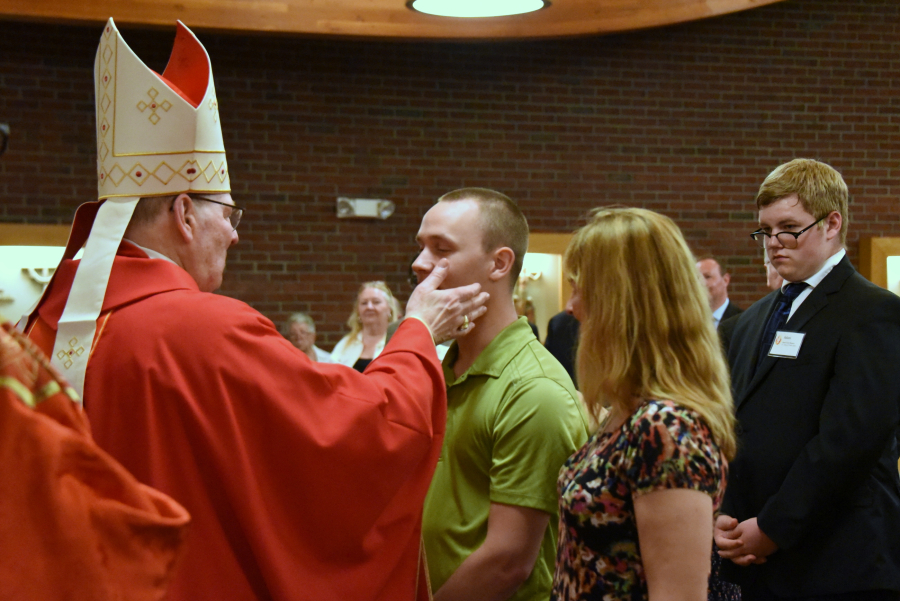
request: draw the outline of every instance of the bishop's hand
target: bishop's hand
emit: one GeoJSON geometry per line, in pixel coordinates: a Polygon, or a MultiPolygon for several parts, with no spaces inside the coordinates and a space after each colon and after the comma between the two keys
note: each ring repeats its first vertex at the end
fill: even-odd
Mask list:
{"type": "Polygon", "coordinates": [[[444,290],[438,289],[448,274],[449,262],[443,258],[425,279],[416,287],[407,304],[406,317],[421,319],[429,328],[436,344],[466,335],[476,327],[475,321],[487,311],[485,304],[489,297],[488,293],[480,291],[480,283],[444,290]]]}

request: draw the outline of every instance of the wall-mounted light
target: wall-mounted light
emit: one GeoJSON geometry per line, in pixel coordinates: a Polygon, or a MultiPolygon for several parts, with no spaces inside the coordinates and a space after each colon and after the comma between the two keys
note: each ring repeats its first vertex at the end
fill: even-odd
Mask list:
{"type": "Polygon", "coordinates": [[[338,218],[359,218],[370,219],[375,218],[384,220],[391,216],[395,211],[395,207],[394,203],[388,200],[376,199],[359,199],[343,197],[337,198],[337,214],[338,218]]]}
{"type": "Polygon", "coordinates": [[[416,11],[437,16],[475,18],[506,16],[532,12],[551,4],[546,0],[410,0],[406,6],[416,11]]]}

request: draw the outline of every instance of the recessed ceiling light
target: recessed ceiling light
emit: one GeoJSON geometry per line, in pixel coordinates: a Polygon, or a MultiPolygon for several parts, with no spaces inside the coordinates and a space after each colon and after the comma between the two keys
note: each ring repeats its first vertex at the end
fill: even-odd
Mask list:
{"type": "Polygon", "coordinates": [[[437,16],[456,17],[492,17],[512,15],[532,12],[551,4],[545,0],[413,0],[407,5],[416,11],[437,16]]]}

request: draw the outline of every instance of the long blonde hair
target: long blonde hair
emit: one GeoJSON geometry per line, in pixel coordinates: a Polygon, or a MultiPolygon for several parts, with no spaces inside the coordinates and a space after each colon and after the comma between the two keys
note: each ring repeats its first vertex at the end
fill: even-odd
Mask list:
{"type": "Polygon", "coordinates": [[[726,457],[732,458],[735,452],[734,417],[729,378],[704,288],[700,282],[694,259],[679,229],[671,219],[648,210],[632,208],[603,208],[593,211],[589,224],[576,233],[565,254],[565,271],[579,289],[584,313],[577,358],[578,381],[589,411],[598,419],[604,406],[616,407],[626,415],[631,413],[631,397],[673,400],[701,415],[726,457]]]}
{"type": "Polygon", "coordinates": [[[362,330],[362,325],[359,314],[359,299],[361,295],[366,289],[371,288],[379,290],[385,294],[386,300],[391,310],[388,322],[392,322],[399,319],[402,309],[399,302],[392,294],[390,289],[384,281],[370,281],[362,284],[359,289],[354,304],[353,309],[348,319],[347,324],[350,329],[349,338],[355,338],[362,330]]]}

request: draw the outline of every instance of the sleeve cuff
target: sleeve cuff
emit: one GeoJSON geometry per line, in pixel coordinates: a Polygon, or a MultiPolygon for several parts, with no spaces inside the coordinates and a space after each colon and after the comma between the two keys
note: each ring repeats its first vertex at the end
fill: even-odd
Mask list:
{"type": "Polygon", "coordinates": [[[407,316],[402,320],[405,321],[411,319],[417,320],[425,326],[428,331],[433,343],[435,342],[434,336],[432,331],[430,327],[424,320],[419,317],[414,315],[409,315],[411,316],[407,316]]]}

